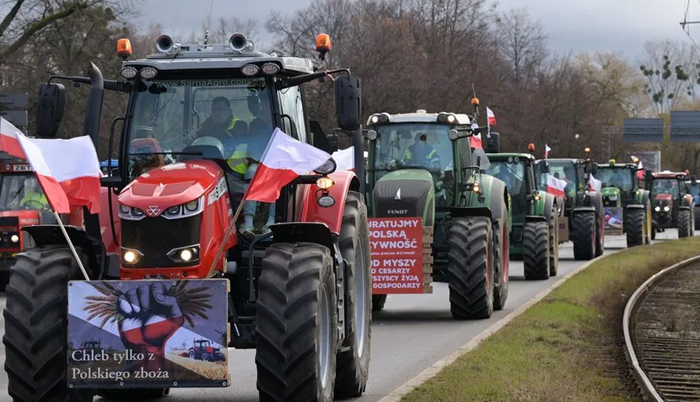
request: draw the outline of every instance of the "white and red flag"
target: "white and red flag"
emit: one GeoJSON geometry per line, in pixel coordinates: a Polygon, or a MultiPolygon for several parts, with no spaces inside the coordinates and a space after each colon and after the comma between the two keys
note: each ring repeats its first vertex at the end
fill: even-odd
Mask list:
{"type": "Polygon", "coordinates": [[[19,158],[26,159],[33,169],[51,207],[56,213],[69,213],[77,207],[87,206],[91,213],[96,214],[100,212],[100,179],[102,175],[97,154],[90,136],[84,136],[68,139],[33,139],[27,137],[9,122],[4,119],[0,118],[0,150],[19,158]]]}
{"type": "Polygon", "coordinates": [[[594,191],[601,191],[602,187],[602,185],[601,181],[597,179],[591,174],[590,176],[590,180],[589,185],[590,189],[594,191]]]}
{"type": "Polygon", "coordinates": [[[495,126],[496,124],[496,118],[493,112],[490,108],[486,107],[487,115],[487,123],[489,127],[491,126],[495,126]]]}
{"type": "Polygon", "coordinates": [[[547,159],[548,159],[549,154],[551,150],[551,149],[546,143],[545,146],[545,151],[544,158],[547,159]]]}
{"type": "Polygon", "coordinates": [[[556,196],[566,197],[565,193],[565,189],[567,182],[563,180],[557,178],[550,174],[547,174],[547,192],[556,196]]]}
{"type": "MultiPolygon", "coordinates": [[[[481,133],[480,133],[476,135],[472,135],[470,138],[470,144],[473,149],[483,149],[483,145],[481,135],[481,133]]],[[[476,122],[472,123],[472,129],[474,129],[478,128],[478,124],[476,122]]]]}
{"type": "Polygon", "coordinates": [[[258,167],[245,196],[243,201],[256,201],[270,203],[276,201],[283,187],[301,175],[308,174],[321,166],[329,159],[331,155],[311,145],[298,141],[277,128],[276,128],[264,152],[258,167]]]}
{"type": "Polygon", "coordinates": [[[336,170],[339,171],[346,171],[344,170],[354,171],[355,167],[354,162],[355,161],[354,146],[341,150],[336,151],[331,155],[335,161],[337,165],[336,170]]]}

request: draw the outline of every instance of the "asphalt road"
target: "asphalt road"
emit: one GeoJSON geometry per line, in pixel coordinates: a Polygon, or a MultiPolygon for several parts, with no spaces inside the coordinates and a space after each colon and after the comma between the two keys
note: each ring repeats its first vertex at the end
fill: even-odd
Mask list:
{"type": "MultiPolygon", "coordinates": [[[[383,311],[375,314],[372,329],[370,376],[366,392],[363,397],[352,400],[359,402],[374,402],[386,395],[439,360],[445,357],[530,299],[556,282],[558,278],[567,274],[584,262],[574,260],[571,242],[560,245],[560,264],[558,276],[547,281],[526,282],[523,277],[523,262],[511,261],[511,281],[508,299],[504,310],[496,312],[487,320],[456,322],[450,317],[447,283],[434,283],[434,293],[427,295],[389,295],[383,311]]],[[[229,364],[233,384],[229,388],[215,389],[175,389],[163,402],[220,401],[257,402],[256,375],[254,359],[255,351],[230,349],[229,364]]],[[[606,250],[614,251],[626,247],[623,236],[607,236],[606,241],[606,250]]],[[[10,401],[7,391],[7,377],[5,371],[0,370],[1,401],[10,401]]],[[[677,231],[672,229],[657,235],[657,240],[677,239],[677,231]]],[[[4,320],[0,314],[0,338],[4,333],[4,320]]],[[[0,361],[5,362],[5,348],[0,346],[0,361]]],[[[4,309],[5,302],[4,294],[0,294],[0,308],[4,309]]],[[[95,401],[104,401],[101,397],[95,401]]]]}

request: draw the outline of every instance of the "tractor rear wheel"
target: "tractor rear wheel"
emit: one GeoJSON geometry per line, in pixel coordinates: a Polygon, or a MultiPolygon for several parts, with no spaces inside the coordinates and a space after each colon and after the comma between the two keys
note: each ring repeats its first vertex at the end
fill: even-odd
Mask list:
{"type": "Polygon", "coordinates": [[[550,276],[552,277],[557,275],[558,271],[558,261],[559,263],[558,255],[559,233],[558,215],[557,214],[556,208],[553,208],[550,216],[549,233],[549,241],[550,263],[550,276]]]}
{"type": "Polygon", "coordinates": [[[339,241],[340,252],[342,256],[348,263],[345,280],[346,288],[346,324],[350,330],[343,346],[349,349],[338,353],[335,392],[336,399],[357,397],[361,396],[365,390],[368,377],[370,357],[371,322],[371,284],[369,232],[367,220],[367,209],[362,195],[354,191],[349,191],[345,205],[342,226],[339,241]]]}
{"type": "Polygon", "coordinates": [[[523,245],[524,267],[524,275],[526,280],[545,280],[549,278],[550,274],[550,250],[549,223],[542,221],[535,221],[533,222],[525,222],[523,229],[523,245]]]}
{"type": "Polygon", "coordinates": [[[595,258],[596,238],[595,231],[596,233],[596,221],[594,212],[586,213],[579,212],[572,216],[571,235],[574,245],[574,256],[575,260],[590,260],[595,258]]]}
{"type": "Polygon", "coordinates": [[[627,221],[626,224],[626,233],[627,247],[632,247],[644,245],[645,241],[645,210],[640,209],[629,210],[626,216],[627,221]]]}
{"type": "MultiPolygon", "coordinates": [[[[507,258],[508,248],[508,232],[505,218],[500,218],[498,222],[493,224],[493,246],[494,286],[494,300],[493,305],[494,310],[503,310],[508,296],[509,284],[507,258]]],[[[502,211],[506,210],[505,206],[502,206],[502,211]]]]}
{"type": "Polygon", "coordinates": [[[318,244],[300,242],[295,244],[277,243],[268,247],[262,262],[262,270],[258,284],[259,291],[256,315],[256,335],[257,347],[255,360],[257,368],[257,386],[260,401],[332,401],[336,374],[336,353],[338,349],[338,339],[336,329],[338,325],[336,284],[331,255],[327,247],[318,244]]]}
{"type": "MultiPolygon", "coordinates": [[[[27,249],[18,255],[15,263],[10,269],[10,277],[6,292],[6,306],[3,313],[5,324],[5,334],[2,338],[6,353],[5,368],[8,378],[8,394],[15,402],[54,401],[69,401],[84,402],[93,400],[93,389],[70,389],[67,384],[67,370],[66,366],[68,350],[67,332],[68,318],[68,281],[83,278],[79,268],[69,247],[61,245],[52,245],[27,249]]],[[[82,256],[83,264],[87,266],[87,260],[79,247],[75,247],[78,254],[82,256]]]]}
{"type": "Polygon", "coordinates": [[[483,217],[454,218],[449,231],[448,272],[448,280],[449,296],[452,318],[459,320],[468,319],[489,318],[493,311],[494,287],[493,274],[489,268],[492,264],[492,232],[490,219],[483,217]]]}
{"type": "Polygon", "coordinates": [[[381,294],[377,295],[372,295],[372,301],[371,299],[372,307],[372,311],[375,312],[383,310],[384,307],[386,302],[387,296],[387,294],[381,294]]]}
{"type": "Polygon", "coordinates": [[[678,237],[683,238],[688,237],[690,234],[691,217],[690,210],[683,209],[678,211],[678,237]]]}

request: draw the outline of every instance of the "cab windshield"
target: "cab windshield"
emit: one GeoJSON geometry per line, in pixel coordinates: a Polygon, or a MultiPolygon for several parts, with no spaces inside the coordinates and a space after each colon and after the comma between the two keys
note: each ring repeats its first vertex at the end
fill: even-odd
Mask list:
{"type": "Polygon", "coordinates": [[[512,213],[514,217],[524,216],[527,212],[527,201],[526,196],[528,191],[527,186],[526,167],[525,162],[516,157],[505,160],[490,160],[490,165],[485,174],[498,178],[506,183],[508,192],[512,198],[512,213]]]}
{"type": "Polygon", "coordinates": [[[259,78],[235,78],[237,79],[142,80],[135,96],[133,116],[129,131],[129,145],[128,170],[130,180],[151,168],[175,162],[188,146],[207,145],[216,147],[224,160],[232,159],[235,151],[241,152],[258,162],[274,130],[267,80],[259,78]]]}
{"type": "Polygon", "coordinates": [[[633,177],[634,173],[632,169],[616,167],[604,167],[600,166],[597,170],[596,178],[601,181],[603,188],[608,187],[615,187],[621,190],[625,191],[633,189],[634,185],[633,177]]]}
{"type": "Polygon", "coordinates": [[[39,210],[48,208],[48,203],[35,175],[17,174],[5,174],[0,177],[0,210],[17,210],[24,209],[39,210]]]}
{"type": "Polygon", "coordinates": [[[403,124],[399,123],[380,126],[377,129],[375,168],[378,176],[389,171],[405,168],[415,167],[427,169],[434,173],[439,173],[454,169],[452,141],[448,137],[448,133],[451,127],[447,125],[428,123],[417,123],[413,122],[403,124]]]}
{"type": "MultiPolygon", "coordinates": [[[[555,161],[549,160],[549,174],[556,178],[568,182],[565,188],[565,192],[568,199],[575,199],[577,187],[583,182],[583,178],[578,176],[578,170],[573,162],[567,161],[555,161]]],[[[547,191],[547,176],[541,171],[545,161],[541,160],[536,165],[536,170],[538,185],[538,189],[542,191],[547,191]]]]}
{"type": "Polygon", "coordinates": [[[659,194],[670,194],[674,199],[678,198],[679,194],[679,187],[677,179],[654,179],[651,193],[653,197],[659,194]]]}

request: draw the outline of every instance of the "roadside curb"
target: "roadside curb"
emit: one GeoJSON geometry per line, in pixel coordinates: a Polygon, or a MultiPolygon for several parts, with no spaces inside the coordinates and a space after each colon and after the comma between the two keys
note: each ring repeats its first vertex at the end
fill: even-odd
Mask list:
{"type": "Polygon", "coordinates": [[[561,278],[548,288],[536,295],[509,314],[492,325],[480,333],[468,342],[446,357],[438,361],[402,385],[392,391],[387,395],[376,402],[399,402],[401,398],[439,373],[442,369],[455,361],[460,357],[473,350],[483,341],[487,339],[535,304],[540,301],[554,290],[559,287],[570,278],[582,271],[594,263],[627,248],[608,251],[602,255],[581,265],[561,278]]]}

